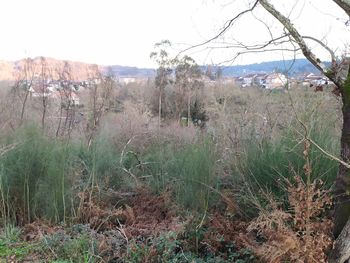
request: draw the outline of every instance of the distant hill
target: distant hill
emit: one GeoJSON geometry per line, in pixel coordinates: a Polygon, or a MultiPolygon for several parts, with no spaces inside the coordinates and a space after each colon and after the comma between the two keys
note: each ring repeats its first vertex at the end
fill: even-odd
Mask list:
{"type": "MultiPolygon", "coordinates": [[[[89,76],[89,67],[93,65],[91,64],[81,62],[60,60],[52,58],[45,57],[46,64],[52,69],[53,78],[57,78],[57,70],[63,67],[64,62],[68,62],[71,68],[71,75],[74,80],[79,81],[86,80],[89,76]]],[[[124,66],[114,65],[110,66],[98,65],[98,68],[103,72],[107,74],[112,72],[113,75],[119,77],[135,77],[139,78],[146,77],[151,77],[155,75],[155,70],[150,68],[141,68],[124,66]]],[[[22,59],[17,61],[0,61],[0,81],[5,80],[14,80],[16,77],[16,70],[24,67],[25,61],[26,60],[22,59]]],[[[33,59],[36,70],[40,70],[40,56],[33,59]]]]}
{"type": "MultiPolygon", "coordinates": [[[[288,70],[288,75],[294,75],[305,72],[312,73],[319,73],[317,69],[306,59],[298,59],[294,60],[285,60],[265,62],[246,65],[229,66],[225,66],[221,67],[224,76],[240,76],[251,73],[270,73],[275,71],[284,72],[284,73],[288,70]]],[[[105,72],[112,72],[114,76],[125,77],[125,76],[140,77],[155,77],[155,69],[147,68],[130,67],[126,66],[114,65],[104,67],[105,72]]],[[[206,66],[202,66],[203,73],[205,72],[206,66]]],[[[216,70],[214,65],[213,70],[216,70]]]]}
{"type": "MultiPolygon", "coordinates": [[[[51,72],[52,78],[58,78],[58,71],[63,68],[64,63],[68,62],[71,68],[71,76],[73,80],[79,81],[87,79],[89,76],[89,68],[91,64],[80,62],[60,60],[52,58],[45,57],[45,62],[51,72]]],[[[25,58],[17,61],[0,61],[0,80],[16,80],[16,71],[17,72],[24,68],[25,64],[25,58]]],[[[33,63],[33,68],[37,75],[40,71],[41,63],[41,57],[36,57],[32,59],[33,63]]],[[[98,66],[100,70],[104,70],[104,66],[98,66]]]]}
{"type": "Polygon", "coordinates": [[[314,73],[316,74],[320,72],[306,59],[297,59],[295,60],[284,60],[265,62],[246,65],[229,66],[225,66],[221,67],[224,76],[240,76],[252,73],[270,73],[276,71],[286,73],[291,76],[301,73],[307,72],[310,73],[314,73]]]}
{"type": "Polygon", "coordinates": [[[155,76],[155,69],[147,68],[142,68],[123,66],[117,65],[113,65],[111,66],[107,66],[106,68],[107,72],[112,72],[114,76],[118,76],[122,77],[126,76],[139,77],[151,77],[155,76]]]}
{"type": "MultiPolygon", "coordinates": [[[[318,73],[318,71],[307,59],[297,59],[295,60],[285,60],[265,62],[246,65],[226,66],[221,67],[223,76],[232,76],[230,77],[240,76],[252,73],[268,73],[276,71],[282,72],[286,72],[290,75],[307,72],[310,73],[318,73]]],[[[111,73],[117,77],[127,77],[146,78],[155,76],[155,69],[149,68],[142,68],[125,66],[115,65],[108,66],[98,66],[100,70],[105,73],[111,73]]],[[[6,61],[0,61],[0,80],[14,80],[16,70],[25,64],[23,58],[22,60],[10,62],[6,61]]],[[[84,80],[89,78],[88,69],[92,64],[70,61],[66,61],[70,64],[72,71],[72,76],[74,80],[84,80]]],[[[60,68],[65,61],[51,58],[45,58],[48,65],[55,71],[55,69],[60,68]]],[[[33,59],[38,66],[40,62],[40,58],[38,57],[33,59]]],[[[201,66],[204,73],[208,66],[201,66]]],[[[219,67],[212,66],[213,73],[219,67]]]]}

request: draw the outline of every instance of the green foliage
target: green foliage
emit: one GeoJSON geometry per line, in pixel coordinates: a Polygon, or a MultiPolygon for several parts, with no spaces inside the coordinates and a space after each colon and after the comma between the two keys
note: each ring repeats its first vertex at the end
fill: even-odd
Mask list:
{"type": "Polygon", "coordinates": [[[197,85],[199,85],[204,86],[199,81],[202,75],[202,72],[199,66],[195,61],[194,59],[188,56],[184,56],[184,57],[180,59],[175,61],[176,68],[175,69],[175,84],[180,86],[181,88],[186,89],[192,89],[197,85]]]}
{"type": "Polygon", "coordinates": [[[74,237],[68,235],[63,232],[57,232],[49,236],[44,237],[42,244],[45,253],[50,254],[52,258],[56,260],[55,262],[82,262],[80,263],[90,262],[88,263],[98,262],[97,258],[98,250],[98,242],[86,234],[82,234],[74,237]]]}
{"type": "Polygon", "coordinates": [[[203,255],[189,251],[184,247],[185,241],[181,239],[173,232],[168,232],[158,237],[147,240],[143,242],[137,241],[139,242],[134,241],[129,244],[127,255],[124,260],[128,263],[155,262],[188,263],[186,262],[207,263],[226,263],[230,262],[239,263],[250,263],[255,262],[255,257],[249,250],[245,249],[237,250],[233,244],[228,245],[227,250],[229,256],[227,257],[220,253],[217,255],[211,254],[203,255]]]}
{"type": "Polygon", "coordinates": [[[21,229],[10,224],[9,224],[4,227],[3,233],[0,233],[0,259],[9,259],[14,257],[18,260],[20,260],[27,256],[36,250],[40,247],[37,243],[29,243],[21,242],[20,236],[22,232],[21,229]]]}
{"type": "MultiPolygon", "coordinates": [[[[130,176],[121,170],[120,157],[119,151],[110,140],[102,135],[97,138],[89,149],[84,145],[78,142],[67,143],[54,138],[47,137],[34,128],[28,127],[5,139],[7,145],[19,142],[15,147],[0,159],[0,171],[1,179],[0,190],[1,218],[4,224],[13,221],[16,225],[31,222],[37,218],[46,219],[56,223],[70,218],[78,205],[77,193],[86,189],[97,186],[101,189],[109,188],[118,189],[130,181],[130,176]]],[[[168,189],[170,185],[174,186],[171,190],[178,202],[188,208],[199,210],[206,210],[215,197],[210,188],[216,188],[216,181],[214,176],[215,156],[214,146],[208,141],[198,142],[184,146],[180,146],[172,144],[153,146],[141,153],[141,159],[149,164],[145,166],[138,166],[138,160],[132,152],[125,153],[122,165],[140,177],[152,175],[147,180],[154,190],[160,192],[168,189]]]]}
{"type": "MultiPolygon", "coordinates": [[[[214,94],[214,103],[210,105],[195,96],[191,98],[191,119],[206,119],[206,109],[211,120],[206,124],[209,129],[179,128],[179,134],[188,133],[184,139],[174,131],[170,136],[162,126],[159,133],[153,132],[152,122],[147,123],[151,136],[139,137],[122,148],[129,138],[119,136],[113,141],[116,131],[109,127],[99,132],[89,148],[74,137],[69,142],[62,139],[50,138],[34,127],[24,127],[11,135],[3,136],[1,144],[15,147],[0,158],[0,223],[6,227],[4,233],[0,238],[0,258],[15,255],[21,260],[40,246],[21,243],[19,230],[11,226],[10,222],[20,225],[38,219],[46,219],[56,223],[73,219],[79,201],[78,193],[97,188],[96,195],[112,190],[129,191],[134,185],[134,174],[139,182],[138,186],[150,186],[156,193],[169,192],[174,202],[187,210],[180,214],[191,213],[190,218],[198,218],[180,235],[171,232],[142,240],[129,240],[125,262],[227,262],[254,262],[255,256],[248,250],[238,248],[232,240],[213,241],[217,246],[209,244],[209,227],[206,222],[212,208],[217,210],[228,208],[227,200],[219,203],[218,199],[228,192],[227,199],[238,193],[234,203],[250,216],[257,214],[252,205],[257,201],[265,205],[266,191],[282,202],[286,199],[285,179],[292,181],[295,174],[303,174],[303,145],[299,143],[302,137],[303,129],[286,105],[289,100],[284,93],[266,95],[264,91],[252,90],[252,94],[214,94]],[[265,111],[265,104],[257,105],[256,99],[266,99],[269,109],[265,111]],[[218,194],[224,189],[223,195],[218,194]]],[[[75,236],[63,231],[45,237],[40,245],[48,256],[56,262],[99,262],[97,247],[101,236],[105,234],[102,230],[98,238],[91,232],[82,232],[75,236]]],[[[339,151],[337,122],[323,111],[318,112],[318,108],[310,113],[303,109],[299,117],[308,127],[308,136],[324,149],[336,156],[339,151]]],[[[312,145],[310,153],[312,179],[321,178],[327,188],[333,184],[339,165],[328,158],[312,145]]],[[[298,103],[307,108],[318,94],[308,92],[298,95],[298,103]]],[[[123,255],[126,248],[118,243],[116,255],[123,255]]],[[[187,117],[187,107],[181,113],[187,117]]],[[[236,216],[235,211],[225,211],[236,216]]],[[[106,201],[102,198],[95,205],[106,201]]],[[[106,207],[112,204],[109,198],[106,207]]],[[[163,111],[167,107],[165,101],[163,111]]],[[[136,130],[134,134],[142,134],[136,130]]]]}
{"type": "Polygon", "coordinates": [[[185,207],[197,210],[206,210],[215,196],[212,192],[212,188],[216,188],[216,182],[214,173],[216,157],[213,144],[208,140],[203,141],[187,145],[179,148],[175,145],[161,145],[156,147],[143,158],[151,164],[149,167],[152,176],[149,182],[152,188],[159,192],[166,190],[172,191],[177,201],[185,207]]]}
{"type": "Polygon", "coordinates": [[[22,233],[22,230],[19,228],[13,225],[9,224],[8,223],[5,227],[4,225],[3,239],[5,239],[7,243],[15,243],[20,241],[20,237],[22,233]]]}
{"type": "Polygon", "coordinates": [[[72,146],[44,136],[36,128],[27,128],[6,139],[8,144],[13,144],[16,146],[0,159],[0,165],[1,203],[3,204],[1,217],[9,216],[12,220],[19,216],[25,221],[29,222],[34,218],[43,216],[48,219],[58,221],[63,219],[66,212],[70,210],[71,187],[74,180],[74,167],[76,160],[76,155],[75,150],[72,146]]]}
{"type": "Polygon", "coordinates": [[[114,189],[118,189],[122,184],[122,173],[119,166],[120,152],[108,136],[100,133],[100,136],[96,138],[92,145],[88,151],[85,146],[80,146],[79,157],[83,166],[82,173],[83,173],[82,184],[91,187],[97,186],[104,187],[109,187],[114,189]]]}
{"type": "Polygon", "coordinates": [[[119,154],[111,142],[101,136],[97,138],[90,150],[85,145],[78,142],[67,142],[45,136],[38,130],[32,127],[27,127],[4,139],[6,145],[14,145],[13,149],[0,158],[0,217],[5,225],[12,221],[17,224],[21,224],[32,221],[37,218],[47,219],[53,222],[60,222],[70,217],[76,208],[77,202],[77,193],[89,187],[95,186],[117,188],[121,185],[121,173],[118,166],[119,154]]]}
{"type": "Polygon", "coordinates": [[[185,254],[181,250],[181,242],[177,238],[176,233],[172,232],[168,232],[156,238],[151,239],[145,242],[139,242],[133,241],[129,246],[127,255],[124,262],[131,263],[139,263],[147,261],[154,262],[188,262],[185,254]]]}
{"type": "Polygon", "coordinates": [[[204,108],[203,104],[197,99],[195,99],[191,105],[191,116],[192,122],[200,127],[204,127],[205,123],[209,119],[204,108]]]}
{"type": "MultiPolygon", "coordinates": [[[[287,181],[292,182],[295,175],[304,175],[303,169],[305,162],[303,155],[304,145],[300,143],[302,135],[297,130],[301,128],[295,122],[289,129],[284,131],[282,136],[277,139],[253,139],[245,145],[245,158],[240,160],[238,168],[238,173],[242,175],[243,182],[238,183],[247,186],[242,188],[241,197],[246,201],[245,205],[256,201],[256,198],[263,199],[267,198],[266,193],[270,194],[280,200],[286,199],[286,185],[287,181]]],[[[335,180],[338,170],[338,163],[326,156],[315,147],[311,145],[311,149],[309,155],[312,169],[311,180],[322,179],[326,188],[330,188],[335,180]]],[[[316,119],[310,123],[308,136],[322,148],[336,155],[339,151],[339,143],[332,133],[328,122],[322,119],[316,119]]]]}
{"type": "MultiPolygon", "coordinates": [[[[27,243],[9,244],[0,239],[0,259],[9,259],[14,257],[18,260],[20,260],[24,258],[32,253],[38,249],[38,245],[36,244],[27,243]]],[[[0,261],[0,262],[4,262],[2,261],[0,261]]]]}
{"type": "Polygon", "coordinates": [[[161,90],[165,88],[165,86],[169,83],[170,79],[169,78],[172,72],[171,65],[172,67],[172,62],[167,51],[167,50],[171,45],[170,41],[166,40],[162,41],[154,45],[155,51],[151,52],[150,57],[153,60],[158,64],[157,74],[155,79],[156,87],[161,90]]]}
{"type": "Polygon", "coordinates": [[[175,71],[175,89],[178,94],[177,94],[175,103],[177,107],[176,111],[180,112],[182,117],[191,118],[193,122],[199,121],[204,122],[208,119],[202,106],[198,92],[205,87],[202,78],[203,74],[200,67],[195,61],[195,60],[188,56],[184,56],[182,59],[178,59],[174,62],[176,66],[175,71]]]}

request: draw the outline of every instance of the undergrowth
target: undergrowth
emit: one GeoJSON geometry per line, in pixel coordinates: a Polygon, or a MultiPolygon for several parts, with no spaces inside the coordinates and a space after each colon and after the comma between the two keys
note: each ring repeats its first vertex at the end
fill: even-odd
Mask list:
{"type": "MultiPolygon", "coordinates": [[[[239,158],[237,166],[233,170],[233,175],[237,177],[233,180],[242,187],[237,197],[246,207],[244,213],[249,217],[253,217],[257,215],[258,208],[267,204],[268,200],[271,196],[280,202],[285,203],[288,198],[288,192],[285,190],[288,186],[288,182],[293,182],[295,178],[295,174],[302,174],[302,179],[306,181],[303,171],[305,163],[303,153],[304,149],[302,136],[298,123],[292,123],[292,125],[283,131],[280,137],[274,138],[263,138],[253,139],[244,146],[244,154],[239,158]]],[[[324,155],[320,150],[312,146],[309,150],[308,156],[312,170],[310,176],[310,181],[322,180],[325,189],[330,189],[334,182],[338,172],[338,163],[324,155]]],[[[317,145],[331,153],[335,153],[339,152],[339,143],[334,136],[332,129],[323,122],[322,118],[309,123],[308,135],[317,145]]]]}
{"type": "Polygon", "coordinates": [[[248,230],[255,233],[260,242],[252,241],[249,245],[255,253],[269,262],[327,262],[327,253],[332,246],[333,242],[332,235],[332,221],[325,216],[325,212],[331,205],[331,200],[329,194],[326,190],[322,190],[322,185],[321,181],[314,181],[310,184],[305,183],[298,175],[295,179],[295,184],[290,183],[287,190],[289,209],[282,209],[281,205],[273,199],[270,203],[271,206],[269,210],[261,210],[258,217],[251,221],[248,230]]]}
{"type": "MultiPolygon", "coordinates": [[[[136,135],[123,130],[121,134],[113,135],[113,129],[98,133],[88,148],[83,138],[61,138],[51,137],[34,126],[24,126],[14,132],[2,135],[0,154],[0,225],[4,230],[0,237],[0,257],[19,260],[26,259],[29,254],[37,253],[46,260],[57,262],[159,262],[234,262],[238,263],[259,262],[309,262],[313,259],[325,263],[327,250],[332,242],[330,231],[331,225],[327,214],[330,203],[328,190],[333,183],[338,170],[338,164],[325,156],[315,147],[307,147],[307,163],[312,168],[305,174],[305,139],[298,120],[290,116],[290,112],[280,111],[291,118],[271,124],[279,115],[275,112],[263,118],[250,100],[255,99],[253,92],[251,97],[243,100],[235,94],[236,108],[220,104],[220,115],[211,114],[210,118],[217,118],[224,128],[210,126],[210,120],[206,128],[182,127],[175,123],[176,131],[162,129],[152,134],[141,133],[136,135]],[[35,238],[27,241],[18,227],[26,227],[36,222],[46,222],[48,231],[35,230],[35,238]],[[235,115],[232,121],[227,115],[223,122],[220,118],[226,111],[235,115]],[[180,133],[185,137],[179,139],[175,133],[180,133]]],[[[315,112],[298,117],[307,124],[308,137],[332,154],[339,152],[338,131],[333,125],[335,121],[315,112]]],[[[274,107],[279,110],[284,107],[272,101],[274,107]]],[[[274,93],[272,100],[283,95],[274,93]]]]}
{"type": "Polygon", "coordinates": [[[151,188],[157,192],[168,191],[172,191],[177,202],[187,208],[200,211],[204,211],[211,207],[212,203],[217,197],[215,191],[217,183],[217,178],[215,177],[216,159],[217,157],[214,146],[210,141],[199,141],[193,144],[183,146],[180,148],[175,148],[171,145],[162,145],[156,148],[145,156],[145,161],[150,163],[148,168],[152,176],[148,181],[151,188]]]}

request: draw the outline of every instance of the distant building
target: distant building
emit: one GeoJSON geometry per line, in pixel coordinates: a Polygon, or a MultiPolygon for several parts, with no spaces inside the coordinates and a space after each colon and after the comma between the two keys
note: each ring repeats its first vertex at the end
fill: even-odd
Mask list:
{"type": "Polygon", "coordinates": [[[59,84],[55,83],[43,84],[45,83],[33,83],[29,89],[29,91],[31,95],[31,97],[36,98],[46,98],[55,100],[59,100],[63,98],[68,98],[70,101],[72,105],[79,105],[80,103],[80,99],[73,85],[69,85],[69,89],[63,89],[59,84]]]}
{"type": "Polygon", "coordinates": [[[327,77],[320,75],[318,75],[311,73],[306,76],[305,75],[304,82],[305,82],[316,86],[327,85],[329,81],[327,77]]]}
{"type": "Polygon", "coordinates": [[[49,98],[54,96],[54,88],[45,84],[39,83],[33,83],[29,89],[29,91],[32,97],[39,97],[43,98],[45,97],[49,98]]]}
{"type": "Polygon", "coordinates": [[[138,80],[134,77],[118,77],[118,81],[120,84],[124,84],[126,85],[130,83],[134,83],[138,80]]]}
{"type": "Polygon", "coordinates": [[[267,74],[262,80],[262,87],[266,89],[282,89],[287,87],[288,89],[288,80],[287,76],[281,73],[270,73],[272,74],[267,74]]]}
{"type": "Polygon", "coordinates": [[[261,73],[257,73],[253,74],[250,74],[237,78],[236,81],[240,86],[244,88],[247,87],[252,87],[252,86],[265,88],[268,89],[280,89],[285,88],[288,83],[288,79],[287,76],[281,73],[273,73],[269,74],[261,73]]]}
{"type": "Polygon", "coordinates": [[[266,78],[267,74],[263,73],[258,73],[257,75],[256,73],[253,79],[253,85],[258,87],[262,87],[264,83],[264,79],[266,78]]]}
{"type": "Polygon", "coordinates": [[[256,75],[257,74],[249,74],[244,76],[243,76],[241,80],[241,85],[244,89],[244,87],[248,87],[253,86],[253,82],[256,75]]]}

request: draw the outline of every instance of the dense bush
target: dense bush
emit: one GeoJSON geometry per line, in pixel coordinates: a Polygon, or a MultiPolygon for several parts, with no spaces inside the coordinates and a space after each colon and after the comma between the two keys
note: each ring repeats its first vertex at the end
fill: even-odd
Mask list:
{"type": "Polygon", "coordinates": [[[19,224],[30,222],[38,218],[59,222],[73,215],[78,201],[76,196],[80,191],[97,186],[118,188],[121,183],[120,171],[117,166],[118,154],[112,144],[103,138],[99,138],[92,146],[90,150],[81,142],[69,142],[55,138],[50,138],[42,134],[40,130],[33,127],[26,127],[4,139],[4,143],[14,147],[0,158],[0,200],[1,206],[0,215],[3,220],[9,220],[19,224]]]}

